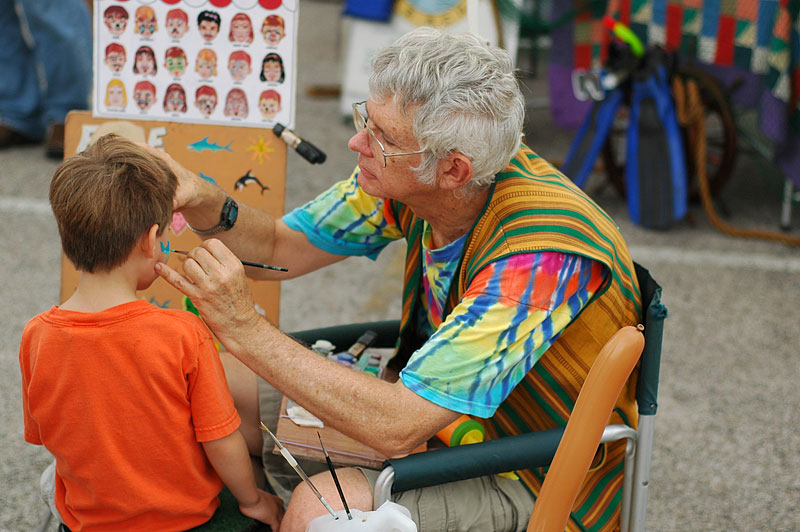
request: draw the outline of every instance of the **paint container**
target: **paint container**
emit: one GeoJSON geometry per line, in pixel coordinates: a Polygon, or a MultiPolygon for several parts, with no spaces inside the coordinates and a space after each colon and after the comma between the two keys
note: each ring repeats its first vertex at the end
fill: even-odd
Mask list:
{"type": "Polygon", "coordinates": [[[330,341],[323,339],[319,339],[311,345],[311,350],[321,355],[326,356],[330,355],[334,351],[335,347],[330,341]]]}
{"type": "Polygon", "coordinates": [[[351,365],[351,366],[357,361],[356,357],[351,354],[347,352],[342,352],[335,355],[338,362],[351,365]]]}
{"type": "Polygon", "coordinates": [[[485,431],[482,425],[476,420],[465,414],[441,430],[436,434],[439,439],[449,446],[455,446],[481,442],[485,439],[485,431]]]}
{"type": "Polygon", "coordinates": [[[383,532],[387,531],[398,532],[417,532],[417,526],[411,518],[409,510],[401,505],[387,501],[376,510],[367,512],[356,509],[351,509],[352,519],[348,519],[344,510],[335,511],[337,519],[326,513],[312,520],[305,532],[383,532]]]}

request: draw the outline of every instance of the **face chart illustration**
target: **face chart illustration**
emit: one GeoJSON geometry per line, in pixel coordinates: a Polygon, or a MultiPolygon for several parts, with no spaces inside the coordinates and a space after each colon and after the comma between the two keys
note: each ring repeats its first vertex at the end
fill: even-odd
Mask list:
{"type": "Polygon", "coordinates": [[[296,73],[296,31],[299,0],[95,0],[94,21],[94,54],[95,84],[93,110],[94,116],[211,124],[271,127],[278,123],[292,128],[295,113],[294,100],[296,73]]]}

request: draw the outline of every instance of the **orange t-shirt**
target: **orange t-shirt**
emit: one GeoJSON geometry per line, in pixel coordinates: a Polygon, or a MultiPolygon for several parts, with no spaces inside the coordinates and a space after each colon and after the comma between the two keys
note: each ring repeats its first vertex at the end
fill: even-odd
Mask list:
{"type": "Polygon", "coordinates": [[[131,530],[164,531],[184,530],[206,522],[219,505],[217,496],[223,484],[206,457],[200,442],[211,441],[230,435],[240,424],[212,337],[200,319],[189,312],[159,308],[143,300],[123,304],[98,313],[83,313],[52,308],[32,319],[26,327],[19,347],[26,442],[43,445],[56,457],[56,505],[65,524],[74,532],[131,530]]]}

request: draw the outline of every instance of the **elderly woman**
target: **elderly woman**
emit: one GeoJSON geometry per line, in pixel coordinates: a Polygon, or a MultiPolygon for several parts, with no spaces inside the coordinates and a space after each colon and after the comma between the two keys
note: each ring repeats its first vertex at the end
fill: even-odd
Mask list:
{"type": "MultiPolygon", "coordinates": [[[[166,280],[189,296],[227,349],[277,389],[290,396],[330,426],[392,457],[407,454],[464,413],[481,419],[490,437],[564,425],[595,354],[620,326],[637,323],[639,303],[631,260],[617,228],[604,212],[553,167],[521,143],[524,104],[508,53],[468,35],[454,35],[421,27],[374,55],[368,100],[352,105],[356,132],[348,144],[359,160],[353,174],[304,206],[278,220],[244,205],[237,206],[224,192],[183,169],[176,202],[190,224],[205,240],[184,264],[184,276],[163,264],[156,267],[166,280]],[[257,278],[280,279],[303,274],[357,254],[375,257],[390,241],[405,238],[408,244],[400,345],[390,366],[396,371],[390,382],[350,370],[314,353],[287,337],[255,312],[237,255],[288,266],[289,273],[248,272],[257,278]]],[[[396,501],[408,507],[421,530],[525,530],[543,476],[541,471],[519,471],[516,478],[492,476],[394,495],[396,501]]],[[[619,512],[613,501],[620,485],[623,445],[603,447],[578,499],[571,528],[616,529],[619,512]]],[[[310,520],[326,511],[304,484],[295,489],[281,530],[304,530],[310,520]]],[[[370,509],[375,471],[343,468],[338,474],[351,507],[370,509]]],[[[635,422],[636,414],[629,389],[617,404],[616,422],[635,422]]],[[[328,473],[312,478],[329,503],[339,500],[328,473]]],[[[260,382],[261,416],[269,419],[266,383],[260,382]]],[[[252,412],[258,409],[254,378],[249,383],[252,412]]],[[[254,430],[250,449],[260,451],[260,434],[254,430]]]]}

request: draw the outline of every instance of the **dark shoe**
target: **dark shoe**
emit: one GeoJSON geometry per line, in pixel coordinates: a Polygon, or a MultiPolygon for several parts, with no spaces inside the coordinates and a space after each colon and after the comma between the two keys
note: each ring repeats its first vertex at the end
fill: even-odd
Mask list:
{"type": "Polygon", "coordinates": [[[35,143],[36,140],[26,136],[21,133],[6,126],[0,124],[0,148],[11,147],[9,146],[20,145],[35,143]]]}
{"type": "Polygon", "coordinates": [[[55,159],[63,159],[64,155],[64,140],[65,128],[64,124],[52,124],[48,129],[48,131],[45,142],[45,150],[47,157],[55,159]]]}

